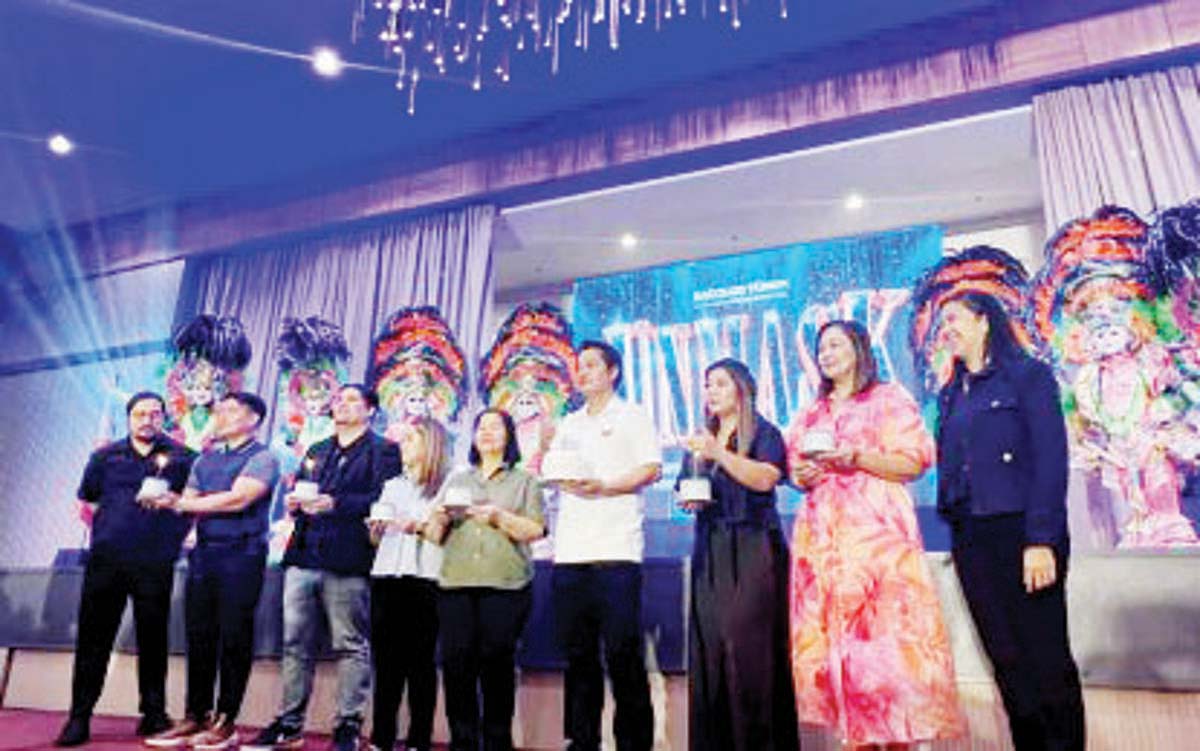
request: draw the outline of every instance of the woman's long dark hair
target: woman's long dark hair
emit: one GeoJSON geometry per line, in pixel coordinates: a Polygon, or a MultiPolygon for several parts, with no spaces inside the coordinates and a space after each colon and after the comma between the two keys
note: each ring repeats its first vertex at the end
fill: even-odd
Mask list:
{"type": "MultiPolygon", "coordinates": [[[[985,293],[971,291],[948,299],[941,306],[957,301],[975,315],[981,315],[988,321],[988,331],[984,344],[985,362],[1003,365],[1028,356],[1018,342],[1012,331],[1012,323],[1002,303],[994,297],[985,293]]],[[[956,358],[953,367],[953,374],[938,396],[938,437],[953,401],[953,395],[961,389],[966,369],[961,359],[956,358]]]]}
{"type": "MultiPolygon", "coordinates": [[[[877,364],[873,354],[869,333],[863,324],[850,320],[834,320],[826,323],[819,329],[814,348],[814,359],[819,357],[820,342],[827,331],[833,328],[841,330],[850,341],[855,355],[855,366],[854,389],[851,395],[856,395],[871,388],[879,381],[877,364]]],[[[832,391],[834,383],[822,372],[818,393],[819,398],[827,398],[832,391]]]]}
{"type": "MultiPolygon", "coordinates": [[[[737,393],[739,415],[735,434],[736,438],[735,452],[743,457],[748,455],[755,436],[757,426],[756,411],[756,385],[755,380],[748,367],[740,361],[732,358],[724,358],[709,365],[705,371],[705,378],[714,371],[720,369],[727,373],[733,382],[737,393]]],[[[714,437],[719,434],[719,418],[715,415],[707,414],[706,406],[706,427],[714,437]]]]}
{"type": "Polygon", "coordinates": [[[988,330],[984,344],[984,354],[985,362],[1004,363],[1024,357],[1025,352],[1013,334],[1012,323],[1002,303],[993,296],[977,291],[970,291],[953,297],[945,302],[943,306],[952,302],[960,303],[975,315],[984,317],[988,324],[988,330]]]}
{"type": "Polygon", "coordinates": [[[474,435],[483,417],[488,414],[495,414],[501,417],[506,433],[505,444],[502,461],[504,466],[511,469],[521,461],[521,455],[517,440],[515,424],[510,414],[505,410],[493,407],[484,409],[477,414],[472,425],[472,437],[468,456],[468,460],[471,466],[478,467],[481,463],[481,455],[475,443],[474,435]]]}

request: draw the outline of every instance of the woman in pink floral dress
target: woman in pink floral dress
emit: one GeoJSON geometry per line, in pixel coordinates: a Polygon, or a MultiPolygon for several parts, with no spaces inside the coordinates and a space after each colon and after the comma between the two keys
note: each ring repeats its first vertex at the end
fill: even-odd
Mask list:
{"type": "Polygon", "coordinates": [[[912,397],[898,384],[879,383],[867,331],[855,322],[837,321],[824,325],[818,336],[817,358],[822,378],[819,396],[788,432],[790,478],[809,495],[795,522],[791,584],[791,644],[793,673],[800,721],[830,728],[853,749],[904,749],[917,742],[962,735],[965,726],[957,701],[952,657],[940,607],[926,564],[912,500],[904,486],[931,466],[935,448],[912,397]]]}

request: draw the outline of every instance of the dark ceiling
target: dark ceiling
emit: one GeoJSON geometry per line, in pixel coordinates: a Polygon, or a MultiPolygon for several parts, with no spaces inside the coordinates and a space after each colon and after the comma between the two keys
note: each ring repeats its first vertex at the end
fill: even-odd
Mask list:
{"type": "Polygon", "coordinates": [[[546,54],[516,60],[511,84],[488,80],[480,93],[457,81],[422,80],[412,117],[388,72],[349,70],[333,81],[316,77],[305,61],[232,47],[230,41],[306,55],[317,45],[333,45],[348,61],[389,66],[375,37],[379,16],[372,14],[366,40],[350,45],[351,15],[359,0],[0,0],[0,222],[23,229],[71,222],[154,203],[283,185],[292,190],[317,190],[474,150],[497,148],[578,122],[597,124],[687,100],[698,101],[803,76],[826,75],[913,57],[950,46],[983,45],[1015,29],[1135,3],[1091,0],[1064,3],[933,0],[813,2],[790,0],[787,20],[778,18],[779,0],[745,7],[739,32],[711,7],[703,21],[694,0],[690,15],[655,32],[651,26],[623,25],[620,50],[594,43],[587,54],[565,50],[559,75],[551,77],[546,54]],[[70,158],[56,158],[47,151],[42,139],[51,132],[62,131],[82,145],[70,158]]]}

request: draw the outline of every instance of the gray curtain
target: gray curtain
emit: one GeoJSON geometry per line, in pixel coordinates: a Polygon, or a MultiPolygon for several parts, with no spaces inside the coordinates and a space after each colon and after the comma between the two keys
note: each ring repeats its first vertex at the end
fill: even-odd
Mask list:
{"type": "Polygon", "coordinates": [[[1200,195],[1200,66],[1189,66],[1050,92],[1034,98],[1033,115],[1040,163],[1046,219],[1050,231],[1075,218],[1088,215],[1104,204],[1121,204],[1146,216],[1158,209],[1176,205],[1200,195]]]}
{"type": "Polygon", "coordinates": [[[493,294],[493,271],[490,248],[495,210],[494,206],[479,206],[382,225],[333,231],[323,235],[234,253],[207,256],[188,261],[183,284],[185,301],[178,314],[180,321],[200,313],[237,316],[243,322],[255,353],[246,373],[247,383],[271,405],[277,404],[278,371],[273,348],[283,317],[316,315],[341,325],[353,355],[350,370],[352,380],[364,380],[369,366],[370,343],[389,315],[398,308],[414,305],[434,305],[441,309],[473,369],[479,359],[484,329],[490,319],[493,294]]]}

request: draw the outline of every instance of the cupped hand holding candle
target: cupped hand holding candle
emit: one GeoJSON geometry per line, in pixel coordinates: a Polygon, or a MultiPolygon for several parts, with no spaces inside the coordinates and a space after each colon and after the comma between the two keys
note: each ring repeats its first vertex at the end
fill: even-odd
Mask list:
{"type": "Polygon", "coordinates": [[[452,519],[458,519],[464,516],[468,508],[472,505],[474,501],[471,490],[466,487],[457,486],[448,488],[440,508],[452,519]]]}
{"type": "Polygon", "coordinates": [[[465,510],[468,517],[492,526],[498,526],[503,510],[494,504],[486,503],[481,503],[470,506],[465,510]]]}
{"type": "Polygon", "coordinates": [[[678,497],[680,507],[687,511],[696,512],[713,501],[711,480],[703,471],[703,459],[715,460],[717,441],[709,433],[698,433],[687,437],[684,441],[685,448],[692,453],[689,468],[679,479],[678,497]]]}
{"type": "Polygon", "coordinates": [[[333,509],[335,502],[333,497],[327,494],[320,493],[314,499],[304,501],[302,507],[305,513],[314,515],[325,513],[333,509]]]}
{"type": "Polygon", "coordinates": [[[163,471],[169,462],[168,455],[160,452],[153,457],[156,468],[155,474],[144,477],[141,485],[135,497],[140,504],[148,508],[159,508],[165,504],[157,502],[170,492],[169,482],[161,476],[163,471]]]}
{"type": "Polygon", "coordinates": [[[293,491],[288,500],[289,509],[294,511],[301,510],[307,513],[314,513],[318,510],[314,507],[321,495],[318,482],[313,479],[316,466],[316,460],[310,456],[305,458],[303,465],[303,479],[297,479],[294,484],[293,491]]]}

